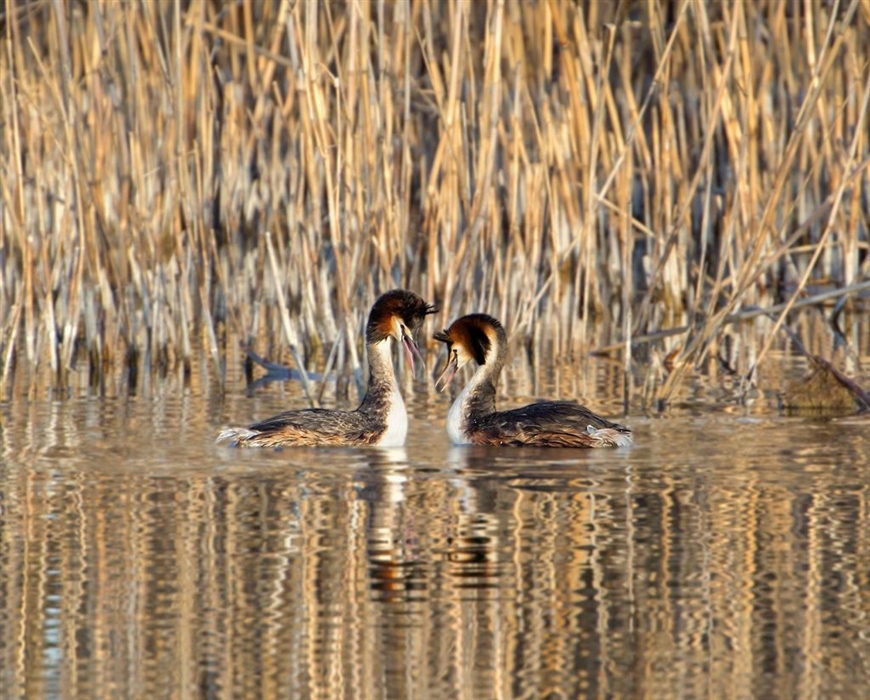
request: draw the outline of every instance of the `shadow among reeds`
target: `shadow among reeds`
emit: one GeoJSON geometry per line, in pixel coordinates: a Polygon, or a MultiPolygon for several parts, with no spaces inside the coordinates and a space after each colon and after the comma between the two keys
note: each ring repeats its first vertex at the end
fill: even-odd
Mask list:
{"type": "Polygon", "coordinates": [[[279,358],[288,345],[294,368],[326,365],[345,378],[360,373],[363,317],[376,293],[395,286],[413,288],[442,309],[436,328],[469,311],[487,311],[504,320],[513,337],[542,341],[564,358],[609,345],[630,379],[668,355],[672,370],[635,383],[649,399],[666,402],[691,369],[716,353],[726,324],[747,307],[777,308],[776,320],[749,336],[735,369],[751,379],[795,303],[827,293],[832,300],[868,293],[868,105],[870,98],[870,16],[867,3],[703,2],[431,1],[99,3],[4,0],[0,12],[0,387],[20,364],[53,388],[68,386],[73,372],[128,374],[132,365],[189,373],[195,352],[205,352],[217,383],[222,384],[229,345],[252,342],[266,357],[279,358]]]}

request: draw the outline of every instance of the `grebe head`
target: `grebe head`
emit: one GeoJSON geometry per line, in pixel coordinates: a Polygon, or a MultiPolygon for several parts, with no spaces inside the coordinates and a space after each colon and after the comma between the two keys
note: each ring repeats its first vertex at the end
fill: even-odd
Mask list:
{"type": "Polygon", "coordinates": [[[435,339],[447,344],[448,351],[447,366],[436,382],[436,388],[440,383],[442,392],[447,387],[457,371],[472,359],[480,366],[495,360],[506,345],[506,334],[499,320],[485,314],[470,314],[457,319],[449,328],[434,335],[435,339]]]}
{"type": "Polygon", "coordinates": [[[434,313],[436,309],[414,293],[403,290],[392,290],[381,295],[374,304],[370,312],[366,330],[366,343],[371,344],[378,343],[390,337],[395,338],[404,348],[407,361],[414,370],[414,354],[422,361],[415,338],[416,332],[422,324],[426,315],[434,313]]]}

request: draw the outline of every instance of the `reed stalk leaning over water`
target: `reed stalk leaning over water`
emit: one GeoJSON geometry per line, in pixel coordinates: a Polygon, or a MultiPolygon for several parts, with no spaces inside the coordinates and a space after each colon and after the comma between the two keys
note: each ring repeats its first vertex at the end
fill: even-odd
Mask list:
{"type": "MultiPolygon", "coordinates": [[[[25,366],[34,381],[63,389],[85,369],[101,382],[137,365],[188,371],[196,348],[204,349],[220,382],[228,341],[254,340],[264,355],[282,357],[284,319],[292,317],[301,364],[310,366],[331,357],[343,377],[360,369],[362,316],[379,291],[396,286],[415,289],[442,309],[437,326],[466,311],[491,311],[518,337],[547,336],[560,357],[579,357],[593,345],[617,343],[629,379],[633,371],[632,339],[685,326],[686,332],[653,342],[652,355],[678,349],[675,371],[653,384],[649,397],[664,402],[717,342],[726,321],[745,308],[793,301],[814,282],[859,286],[868,276],[868,76],[870,72],[870,6],[858,0],[831,3],[635,2],[577,4],[563,0],[304,2],[78,3],[4,0],[0,16],[0,381],[7,389],[14,368],[25,366]]],[[[738,363],[745,374],[765,359],[773,329],[768,326],[738,363]]]]}

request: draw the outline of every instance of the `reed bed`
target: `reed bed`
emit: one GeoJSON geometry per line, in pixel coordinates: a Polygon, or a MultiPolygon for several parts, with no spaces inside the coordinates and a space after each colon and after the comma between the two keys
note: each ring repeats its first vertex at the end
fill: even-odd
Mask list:
{"type": "Polygon", "coordinates": [[[563,0],[264,2],[150,2],[5,0],[0,22],[0,383],[21,365],[61,389],[80,371],[96,379],[116,367],[190,368],[194,353],[205,351],[218,382],[223,380],[228,344],[249,340],[294,365],[328,364],[348,377],[362,365],[361,331],[367,309],[377,293],[398,286],[414,289],[441,307],[436,326],[470,311],[486,310],[502,318],[514,338],[541,339],[560,357],[578,358],[604,344],[632,377],[641,336],[650,397],[665,402],[689,371],[714,350],[724,327],[747,309],[779,305],[777,315],[739,369],[750,379],[795,303],[831,288],[845,298],[868,288],[870,5],[866,1],[816,2],[657,1],[577,4],[563,0]]]}

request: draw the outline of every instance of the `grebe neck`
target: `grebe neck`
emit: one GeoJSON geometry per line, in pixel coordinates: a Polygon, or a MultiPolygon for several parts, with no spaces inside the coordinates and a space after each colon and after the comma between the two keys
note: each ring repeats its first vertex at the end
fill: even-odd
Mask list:
{"type": "Polygon", "coordinates": [[[475,418],[495,412],[495,383],[501,368],[497,362],[480,365],[453,404],[448,414],[447,425],[447,430],[452,443],[456,445],[471,444],[467,432],[470,424],[475,418]]]}
{"type": "Polygon", "coordinates": [[[386,430],[376,444],[383,446],[404,446],[407,434],[408,420],[405,406],[394,371],[389,337],[379,342],[367,344],[369,368],[369,382],[367,392],[358,410],[381,417],[385,420],[386,430]]]}

